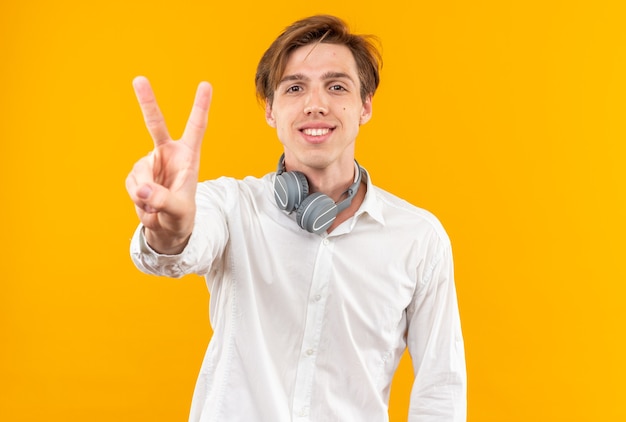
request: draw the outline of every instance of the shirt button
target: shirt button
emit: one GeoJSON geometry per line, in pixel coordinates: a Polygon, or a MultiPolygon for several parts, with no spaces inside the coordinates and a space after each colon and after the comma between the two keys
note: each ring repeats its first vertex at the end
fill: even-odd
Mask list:
{"type": "Polygon", "coordinates": [[[330,241],[328,239],[324,239],[323,242],[323,243],[325,246],[329,245],[330,241]]]}
{"type": "Polygon", "coordinates": [[[319,295],[315,295],[313,298],[314,301],[317,302],[321,300],[321,295],[317,294],[319,295]]]}
{"type": "Polygon", "coordinates": [[[313,355],[315,351],[312,349],[308,349],[306,352],[306,353],[308,356],[312,356],[313,355]]]}

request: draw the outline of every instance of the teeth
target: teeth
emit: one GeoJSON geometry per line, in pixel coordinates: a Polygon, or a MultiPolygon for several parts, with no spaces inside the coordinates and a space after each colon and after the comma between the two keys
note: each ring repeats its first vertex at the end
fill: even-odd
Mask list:
{"type": "Polygon", "coordinates": [[[330,129],[326,128],[308,128],[303,130],[303,133],[310,136],[322,136],[330,132],[330,129]]]}

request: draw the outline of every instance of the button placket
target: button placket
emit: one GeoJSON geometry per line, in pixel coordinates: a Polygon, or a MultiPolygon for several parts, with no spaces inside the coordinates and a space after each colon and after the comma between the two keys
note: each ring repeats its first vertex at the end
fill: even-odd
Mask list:
{"type": "Polygon", "coordinates": [[[326,292],[328,288],[332,266],[333,243],[325,237],[320,243],[313,273],[306,315],[306,319],[294,390],[294,398],[292,410],[293,414],[301,420],[308,420],[315,371],[316,359],[318,352],[324,313],[326,292]]]}

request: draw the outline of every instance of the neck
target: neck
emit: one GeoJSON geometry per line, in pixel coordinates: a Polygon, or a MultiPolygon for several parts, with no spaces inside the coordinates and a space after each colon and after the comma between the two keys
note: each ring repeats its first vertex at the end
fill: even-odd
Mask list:
{"type": "Polygon", "coordinates": [[[306,176],[309,187],[309,194],[316,192],[320,192],[332,198],[334,202],[339,202],[346,198],[348,189],[353,185],[360,174],[360,169],[354,158],[346,159],[344,163],[328,166],[322,168],[307,165],[302,162],[300,165],[284,162],[284,156],[279,164],[279,169],[286,171],[298,171],[302,173],[306,176]]]}
{"type": "Polygon", "coordinates": [[[355,161],[354,164],[352,173],[348,179],[345,175],[339,175],[335,177],[330,176],[327,174],[317,179],[313,178],[309,178],[310,188],[310,192],[320,192],[325,194],[332,198],[334,202],[339,203],[347,198],[347,197],[354,196],[359,188],[359,184],[357,182],[361,179],[360,169],[355,161]]]}

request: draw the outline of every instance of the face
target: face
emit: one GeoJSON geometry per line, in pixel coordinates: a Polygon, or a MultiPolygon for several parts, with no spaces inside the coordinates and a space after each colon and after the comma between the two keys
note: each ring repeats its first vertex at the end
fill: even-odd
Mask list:
{"type": "Polygon", "coordinates": [[[290,170],[326,170],[334,166],[353,169],[354,145],[360,126],[370,120],[372,108],[370,96],[363,102],[360,95],[360,84],[355,60],[350,50],[343,45],[318,43],[297,48],[291,55],[286,66],[284,74],[274,94],[273,104],[266,104],[266,118],[268,123],[277,130],[278,137],[284,147],[285,159],[290,170]]]}

